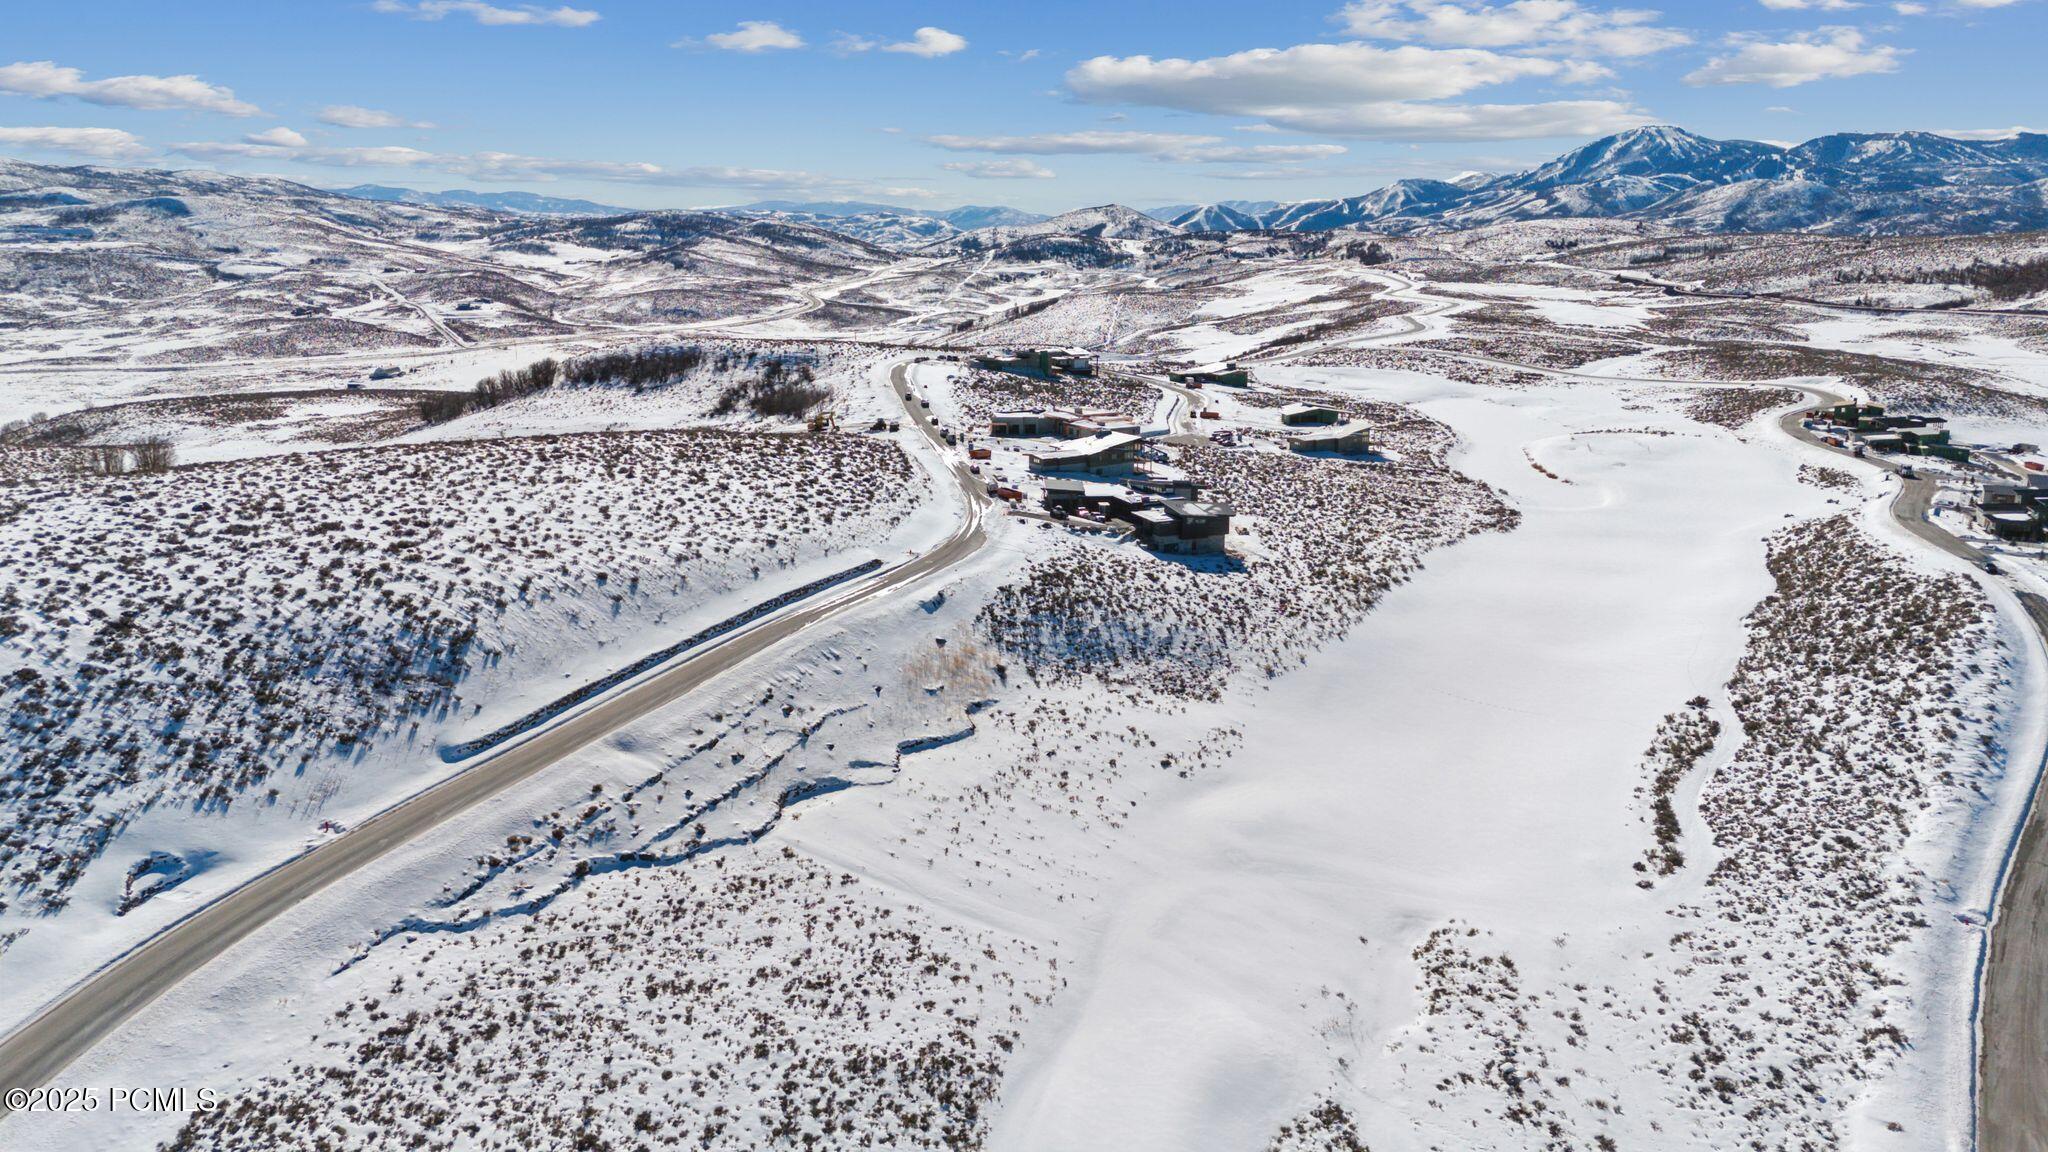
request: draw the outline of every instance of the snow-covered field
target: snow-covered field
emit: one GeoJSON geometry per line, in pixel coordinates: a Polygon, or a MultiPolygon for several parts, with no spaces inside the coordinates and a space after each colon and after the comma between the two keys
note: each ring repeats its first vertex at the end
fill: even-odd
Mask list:
{"type": "MultiPolygon", "coordinates": [[[[1227,556],[1169,556],[1045,517],[993,515],[981,550],[899,595],[863,604],[604,738],[306,900],[144,1011],[62,1076],[83,1086],[177,1077],[225,1094],[214,1112],[9,1116],[0,1139],[23,1148],[839,1147],[1045,1149],[1961,1148],[1971,1132],[1972,985],[1996,868],[2048,738],[2048,665],[2004,583],[1933,551],[1889,519],[1890,480],[1778,432],[1800,385],[1953,404],[1957,439],[2048,439],[2023,413],[2048,393],[2037,340],[2002,320],[1960,314],[1906,323],[1746,301],[1707,304],[1619,286],[1585,269],[1513,262],[1551,233],[1492,230],[1387,268],[1293,254],[1246,267],[1005,265],[983,251],[842,269],[806,299],[735,325],[763,355],[816,362],[844,431],[820,434],[715,410],[726,375],[668,388],[559,388],[354,447],[278,455],[375,398],[295,400],[224,430],[147,406],[116,426],[169,433],[213,463],[156,477],[47,476],[0,490],[13,663],[97,687],[74,716],[32,718],[42,743],[89,724],[151,740],[176,723],[77,668],[97,660],[146,685],[170,673],[105,657],[221,613],[251,658],[205,651],[221,717],[360,719],[346,757],[328,733],[303,775],[261,771],[200,803],[232,760],[132,781],[85,755],[47,801],[134,813],[118,838],[64,888],[72,908],[12,941],[19,1017],[112,948],[311,836],[307,816],[347,824],[449,769],[423,752],[491,729],[671,638],[839,565],[931,547],[956,521],[946,475],[992,409],[1089,403],[1160,426],[1181,402],[1135,377],[1037,380],[927,360],[906,381],[962,445],[851,431],[901,416],[888,368],[931,353],[887,344],[913,331],[972,346],[1042,341],[1181,362],[1252,356],[1255,390],[1208,389],[1194,434],[1150,439],[1147,464],[1235,507],[1227,556]],[[334,652],[348,612],[412,638],[474,620],[462,675],[427,680],[420,708],[316,674],[248,706],[257,671],[286,652],[334,652]],[[1371,454],[1290,453],[1277,408],[1306,397],[1374,426],[1371,454]],[[275,620],[303,584],[322,614],[275,620]],[[153,894],[125,918],[110,913],[137,883],[153,894]],[[100,532],[93,558],[55,543],[100,532]]],[[[465,386],[479,374],[430,359],[403,386],[465,386]]],[[[29,829],[48,853],[85,825],[68,816],[29,829]]],[[[1013,444],[987,466],[1035,489],[1013,444]]],[[[509,368],[552,344],[504,348],[509,368]]]]}

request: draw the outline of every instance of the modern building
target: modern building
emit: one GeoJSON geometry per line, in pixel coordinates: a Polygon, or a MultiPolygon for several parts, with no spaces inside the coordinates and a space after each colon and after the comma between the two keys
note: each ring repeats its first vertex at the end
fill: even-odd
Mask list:
{"type": "Polygon", "coordinates": [[[2043,538],[2043,519],[2048,510],[2042,507],[2043,498],[2048,496],[2048,489],[2036,489],[2030,484],[1990,482],[1983,485],[1976,506],[1977,517],[1985,529],[2001,539],[2030,541],[2037,541],[2043,538]]]}
{"type": "Polygon", "coordinates": [[[1144,440],[1134,433],[1112,432],[1054,451],[1029,453],[1030,468],[1035,472],[1063,472],[1106,473],[1128,468],[1137,462],[1144,440]]]}
{"type": "Polygon", "coordinates": [[[991,435],[1011,437],[1050,437],[1070,439],[1113,433],[1136,434],[1140,429],[1139,421],[1126,415],[1105,410],[1050,409],[1041,411],[1021,410],[992,413],[990,427],[991,435]]]}
{"type": "Polygon", "coordinates": [[[1159,497],[1139,492],[1124,484],[1052,476],[1045,481],[1042,503],[1047,510],[1072,513],[1084,510],[1098,512],[1110,519],[1130,520],[1138,511],[1158,507],[1161,502],[1159,497]]]}
{"type": "Polygon", "coordinates": [[[1294,452],[1305,453],[1325,452],[1347,455],[1363,454],[1370,451],[1370,426],[1355,421],[1299,433],[1289,437],[1289,446],[1294,452]]]}
{"type": "Polygon", "coordinates": [[[1212,383],[1225,386],[1243,388],[1249,387],[1253,383],[1250,371],[1233,362],[1216,364],[1169,372],[1169,380],[1176,383],[1197,384],[1212,383]]]}
{"type": "Polygon", "coordinates": [[[1046,376],[1063,373],[1079,376],[1092,376],[1094,372],[1092,354],[1081,348],[1028,348],[976,355],[975,362],[978,366],[998,371],[1037,373],[1046,376]]]}
{"type": "Polygon", "coordinates": [[[1979,509],[1979,517],[1986,530],[2001,539],[2020,541],[2039,541],[2044,537],[2040,514],[2031,509],[1999,510],[1979,509]]]}
{"type": "Polygon", "coordinates": [[[1283,425],[1292,426],[1334,425],[1340,422],[1341,415],[1336,408],[1323,405],[1299,403],[1284,405],[1280,410],[1280,418],[1283,425]]]}
{"type": "Polygon", "coordinates": [[[1160,501],[1157,507],[1136,510],[1128,516],[1140,540],[1150,547],[1163,551],[1202,554],[1219,553],[1225,550],[1234,510],[1231,506],[1217,501],[1168,498],[1160,501]]]}

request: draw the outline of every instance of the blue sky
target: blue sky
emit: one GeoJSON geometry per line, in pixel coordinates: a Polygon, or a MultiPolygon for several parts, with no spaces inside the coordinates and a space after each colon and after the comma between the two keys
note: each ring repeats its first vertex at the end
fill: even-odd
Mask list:
{"type": "Polygon", "coordinates": [[[1728,0],[1610,5],[1584,0],[1330,0],[1324,3],[873,3],[446,0],[76,0],[10,5],[0,49],[0,153],[32,160],[207,168],[286,176],[326,187],[372,182],[427,188],[520,188],[635,207],[725,205],[761,199],[864,199],[920,206],[1001,203],[1048,211],[1115,200],[1139,206],[1230,199],[1289,200],[1364,192],[1398,178],[1521,167],[1632,123],[1674,123],[1709,135],[1793,142],[1833,131],[2048,129],[2048,91],[2037,58],[2048,37],[2048,0],[1728,0]]]}

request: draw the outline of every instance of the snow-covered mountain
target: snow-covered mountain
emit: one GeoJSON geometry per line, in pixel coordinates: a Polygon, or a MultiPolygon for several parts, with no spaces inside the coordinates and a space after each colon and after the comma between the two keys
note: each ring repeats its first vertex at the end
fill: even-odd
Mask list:
{"type": "Polygon", "coordinates": [[[814,213],[792,210],[722,209],[717,214],[803,225],[829,231],[889,250],[905,250],[958,235],[962,230],[939,216],[907,214],[884,208],[860,213],[814,213]]]}
{"type": "MultiPolygon", "coordinates": [[[[1835,134],[1788,148],[1762,142],[1715,140],[1671,126],[1652,126],[1607,136],[1526,171],[1495,176],[1472,174],[1451,182],[1408,179],[1359,197],[1298,202],[1255,217],[1251,227],[1304,231],[1357,227],[1386,231],[1418,231],[1479,226],[1503,221],[1584,217],[1650,220],[1703,231],[1799,230],[1867,234],[1967,233],[2048,228],[2048,135],[2022,134],[2005,140],[1965,141],[1923,132],[1835,134]]],[[[1213,214],[1207,227],[1226,227],[1229,215],[1213,214]]],[[[1194,219],[1205,209],[1191,208],[1183,215],[1194,219]]]]}
{"type": "Polygon", "coordinates": [[[1174,222],[1204,208],[1219,207],[1256,219],[1263,219],[1282,206],[1284,202],[1268,200],[1237,200],[1220,201],[1213,205],[1182,203],[1151,208],[1143,210],[1144,214],[1154,219],[1167,222],[1174,222]]]}
{"type": "Polygon", "coordinates": [[[923,209],[856,201],[798,201],[772,200],[752,203],[729,210],[746,213],[770,213],[827,219],[856,220],[874,217],[891,216],[941,221],[960,231],[992,226],[1016,226],[1036,223],[1047,219],[1044,215],[1001,205],[967,205],[951,209],[923,209]]]}
{"type": "Polygon", "coordinates": [[[1148,243],[1184,234],[1180,228],[1123,205],[1112,204],[1074,210],[1031,224],[978,228],[916,250],[919,254],[938,257],[988,254],[1007,261],[1025,263],[1056,261],[1079,265],[1101,266],[1119,263],[1141,251],[1148,243]]]}
{"type": "Polygon", "coordinates": [[[1000,226],[996,229],[1013,237],[1048,235],[1068,235],[1109,240],[1153,240],[1176,234],[1181,230],[1170,223],[1159,221],[1139,211],[1117,204],[1109,204],[1070,211],[1038,222],[1014,226],[1000,226]]]}
{"type": "Polygon", "coordinates": [[[979,228],[1028,226],[1044,221],[1047,217],[1004,206],[969,205],[947,210],[926,210],[851,201],[764,201],[736,208],[715,210],[723,213],[754,218],[765,217],[832,231],[890,250],[908,250],[979,228]]]}
{"type": "Polygon", "coordinates": [[[371,184],[361,184],[336,191],[345,196],[376,201],[451,207],[469,207],[526,215],[584,215],[599,216],[623,214],[633,210],[581,199],[556,197],[524,191],[480,192],[463,189],[435,192],[371,184]]]}
{"type": "Polygon", "coordinates": [[[1168,218],[1167,222],[1180,229],[1193,232],[1214,231],[1238,231],[1258,229],[1264,227],[1258,215],[1222,203],[1192,208],[1168,218]]]}
{"type": "Polygon", "coordinates": [[[1320,231],[1349,226],[1369,226],[1392,218],[1423,214],[1462,195],[1465,190],[1454,184],[1431,180],[1403,180],[1362,196],[1341,199],[1308,201],[1283,206],[1268,215],[1263,226],[1275,229],[1297,231],[1320,231]]]}
{"type": "Polygon", "coordinates": [[[360,198],[287,181],[206,172],[47,166],[0,160],[0,325],[54,332],[96,324],[95,316],[119,315],[136,337],[121,349],[162,358],[284,357],[558,333],[584,318],[607,324],[701,318],[770,309],[799,300],[801,287],[886,266],[895,254],[846,234],[793,221],[708,212],[625,212],[599,216],[527,213],[360,198]]]}

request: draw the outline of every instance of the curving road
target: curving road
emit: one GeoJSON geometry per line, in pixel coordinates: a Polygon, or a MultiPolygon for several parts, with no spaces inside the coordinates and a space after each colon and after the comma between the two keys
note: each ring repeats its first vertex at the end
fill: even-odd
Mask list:
{"type": "MultiPolygon", "coordinates": [[[[961,563],[986,544],[984,513],[990,504],[981,481],[956,463],[952,474],[965,504],[965,521],[955,533],[934,549],[829,596],[800,604],[735,633],[497,753],[325,843],[243,884],[106,965],[0,1041],[0,1091],[41,1087],[148,1004],[288,908],[458,814],[532,776],[581,747],[685,695],[714,678],[818,624],[961,563]]],[[[943,455],[942,439],[927,413],[911,405],[912,420],[943,455]]],[[[897,364],[891,378],[899,395],[906,389],[905,365],[897,364]]]]}

